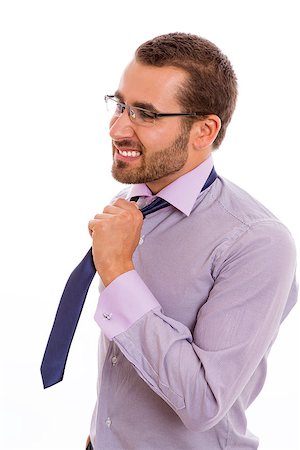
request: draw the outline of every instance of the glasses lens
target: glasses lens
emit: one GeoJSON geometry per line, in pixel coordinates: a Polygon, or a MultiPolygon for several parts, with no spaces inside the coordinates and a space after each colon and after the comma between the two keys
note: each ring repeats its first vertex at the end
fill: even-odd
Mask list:
{"type": "Polygon", "coordinates": [[[139,125],[146,126],[151,126],[155,123],[155,118],[154,114],[150,111],[145,110],[137,107],[130,107],[130,117],[133,122],[139,125]]]}
{"type": "MultiPolygon", "coordinates": [[[[148,126],[148,127],[153,125],[155,121],[155,115],[151,112],[138,107],[126,106],[130,120],[134,123],[138,125],[144,126],[148,126]]],[[[125,105],[119,102],[114,98],[109,96],[105,96],[106,108],[108,112],[110,117],[119,117],[123,112],[125,108],[125,105]]]]}
{"type": "Polygon", "coordinates": [[[105,99],[106,104],[106,108],[110,116],[119,116],[121,112],[122,109],[120,105],[116,100],[116,99],[106,96],[105,99]]]}

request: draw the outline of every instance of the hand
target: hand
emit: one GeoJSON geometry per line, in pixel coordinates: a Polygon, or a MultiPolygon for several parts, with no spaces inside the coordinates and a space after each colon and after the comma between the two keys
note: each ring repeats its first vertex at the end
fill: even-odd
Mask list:
{"type": "Polygon", "coordinates": [[[134,252],[139,242],[143,220],[143,216],[135,202],[130,202],[120,198],[114,201],[112,204],[105,207],[102,214],[97,214],[93,220],[89,221],[89,231],[93,240],[92,249],[94,262],[96,269],[100,276],[104,285],[106,286],[121,274],[134,269],[132,258],[134,252]]]}

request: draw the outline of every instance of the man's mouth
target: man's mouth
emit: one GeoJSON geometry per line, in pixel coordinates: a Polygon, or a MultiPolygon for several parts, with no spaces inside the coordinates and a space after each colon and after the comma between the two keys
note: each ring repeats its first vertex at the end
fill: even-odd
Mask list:
{"type": "Polygon", "coordinates": [[[123,156],[136,157],[141,155],[141,152],[137,151],[128,151],[117,149],[118,153],[123,156]]]}
{"type": "Polygon", "coordinates": [[[142,152],[136,150],[129,147],[129,145],[126,149],[124,148],[120,148],[115,144],[114,143],[115,151],[115,159],[117,159],[125,161],[129,161],[134,160],[140,157],[142,153],[142,152]]]}

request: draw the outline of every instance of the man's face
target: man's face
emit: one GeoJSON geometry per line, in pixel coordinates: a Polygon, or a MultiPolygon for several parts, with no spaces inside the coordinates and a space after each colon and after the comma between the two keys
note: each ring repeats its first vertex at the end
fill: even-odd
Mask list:
{"type": "MultiPolygon", "coordinates": [[[[151,127],[147,127],[133,123],[129,118],[126,109],[119,117],[113,116],[110,125],[110,135],[112,139],[113,161],[112,174],[115,179],[126,184],[146,183],[154,193],[161,189],[189,170],[190,156],[190,127],[183,125],[180,117],[170,117],[158,118],[151,127]],[[130,156],[119,153],[124,152],[140,152],[139,157],[134,153],[130,156]]],[[[127,105],[141,105],[148,110],[161,112],[176,113],[181,112],[181,108],[175,98],[175,94],[186,78],[185,71],[172,67],[164,67],[160,68],[144,65],[133,61],[127,67],[121,79],[116,96],[119,100],[127,105]]]]}

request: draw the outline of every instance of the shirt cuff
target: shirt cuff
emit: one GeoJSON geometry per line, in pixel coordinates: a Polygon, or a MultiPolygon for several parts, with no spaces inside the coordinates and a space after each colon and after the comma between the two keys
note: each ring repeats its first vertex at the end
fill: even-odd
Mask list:
{"type": "Polygon", "coordinates": [[[111,340],[117,335],[127,330],[131,325],[137,321],[148,312],[153,309],[161,306],[147,286],[143,281],[135,270],[131,270],[119,276],[104,289],[100,295],[94,319],[108,339],[111,340]]]}

